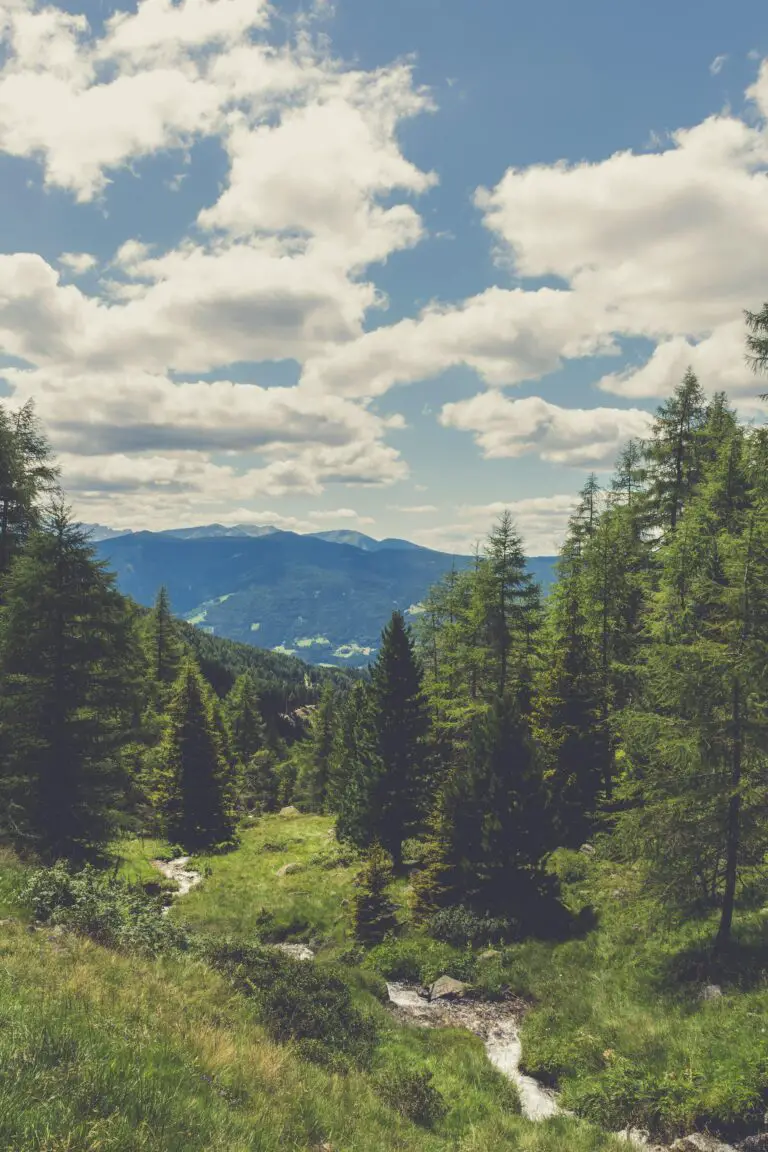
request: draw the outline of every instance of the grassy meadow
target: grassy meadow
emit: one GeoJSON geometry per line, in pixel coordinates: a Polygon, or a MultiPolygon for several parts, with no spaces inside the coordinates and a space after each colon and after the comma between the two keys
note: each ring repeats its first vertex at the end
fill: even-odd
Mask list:
{"type": "MultiPolygon", "coordinates": [[[[592,903],[599,927],[580,938],[560,943],[532,941],[497,948],[498,955],[479,959],[482,949],[456,948],[408,930],[363,957],[351,954],[350,905],[358,863],[335,844],[327,817],[273,816],[253,822],[232,854],[196,858],[204,882],[175,904],[169,918],[196,939],[307,941],[318,950],[317,971],[344,972],[357,1008],[374,1023],[379,1036],[369,1066],[340,1069],[309,1062],[293,1042],[275,1043],[264,1025],[257,997],[243,995],[193,947],[151,957],[105,947],[65,929],[28,929],[29,912],[18,899],[26,871],[11,854],[0,855],[0,914],[9,921],[0,928],[0,1147],[22,1152],[267,1152],[333,1147],[334,1152],[484,1152],[488,1149],[524,1152],[596,1152],[627,1147],[603,1132],[633,1123],[670,1135],[707,1128],[739,1134],[764,1110],[768,1080],[768,996],[761,964],[767,919],[757,908],[738,923],[738,982],[724,968],[717,976],[723,993],[703,1000],[700,991],[713,976],[702,967],[703,945],[712,932],[707,922],[681,929],[659,921],[656,908],[614,867],[576,854],[560,853],[555,862],[573,909],[592,903]],[[564,1105],[586,1119],[560,1117],[535,1124],[521,1118],[515,1088],[490,1066],[479,1039],[463,1031],[401,1027],[382,1003],[381,977],[424,980],[446,972],[468,979],[489,999],[508,987],[533,1002],[522,1028],[526,1069],[561,1088],[564,1105]],[[426,1119],[411,1120],[399,1109],[398,1092],[427,1080],[441,1105],[426,1119]],[[300,865],[283,876],[275,875],[286,864],[300,865]]],[[[122,841],[115,847],[122,876],[141,884],[157,879],[150,861],[169,852],[162,842],[122,841]]]]}

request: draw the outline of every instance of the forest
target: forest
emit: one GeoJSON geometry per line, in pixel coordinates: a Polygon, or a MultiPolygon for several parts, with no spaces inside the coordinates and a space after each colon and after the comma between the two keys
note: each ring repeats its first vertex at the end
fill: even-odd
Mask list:
{"type": "MultiPolygon", "coordinates": [[[[768,1042],[765,1037],[768,876],[768,429],[740,421],[724,392],[707,392],[690,369],[655,415],[647,440],[627,443],[607,484],[590,474],[581,490],[560,551],[557,582],[545,599],[527,570],[523,542],[509,513],[502,514],[467,570],[447,572],[429,593],[415,629],[394,611],[369,672],[353,676],[211,638],[176,620],[164,588],[149,611],[124,598],[65,504],[52,452],[30,406],[0,410],[0,903],[6,976],[1,978],[0,1144],[18,1149],[357,1148],[613,1148],[613,1131],[635,1129],[681,1149],[725,1146],[684,1142],[691,1130],[752,1149],[767,1148],[768,1042]],[[385,1006],[387,980],[424,987],[443,975],[485,1005],[521,1001],[524,1069],[561,1091],[565,1114],[537,1125],[522,1119],[515,1093],[457,1033],[394,1026],[385,1006]],[[168,911],[169,890],[154,859],[192,861],[203,882],[168,911]],[[187,1010],[211,1043],[193,1058],[173,1055],[187,1010]],[[79,998],[112,983],[119,1005],[99,998],[99,1036],[89,1030],[79,998]],[[285,1071],[277,1118],[258,1126],[275,1077],[285,1071]],[[317,956],[306,965],[273,947],[305,943],[317,956]],[[165,1042],[145,1031],[153,1014],[169,1032],[165,1042]],[[117,1053],[107,1020],[133,1041],[117,1053]],[[39,997],[56,989],[49,1016],[39,997]],[[130,983],[141,964],[141,995],[130,983]]],[[[768,310],[749,317],[748,348],[758,368],[768,359],[768,310]]]]}

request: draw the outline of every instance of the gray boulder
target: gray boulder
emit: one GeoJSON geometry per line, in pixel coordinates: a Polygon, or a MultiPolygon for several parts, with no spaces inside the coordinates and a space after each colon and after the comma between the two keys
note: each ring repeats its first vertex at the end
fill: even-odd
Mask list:
{"type": "Polygon", "coordinates": [[[296,807],[292,806],[286,806],[281,809],[279,813],[280,816],[287,817],[297,816],[300,815],[299,811],[296,807]]]}
{"type": "Polygon", "coordinates": [[[292,862],[284,865],[276,871],[275,875],[280,878],[299,872],[303,870],[303,865],[298,862],[292,862]]]}
{"type": "Polygon", "coordinates": [[[708,984],[701,990],[700,999],[703,1001],[710,1001],[722,998],[723,994],[722,989],[719,985],[713,984],[708,984]]]}
{"type": "Polygon", "coordinates": [[[444,999],[454,999],[464,996],[469,986],[465,983],[444,975],[434,982],[429,989],[429,1000],[444,999]]]}
{"type": "Polygon", "coordinates": [[[677,1140],[671,1145],[671,1152],[735,1152],[732,1146],[724,1143],[714,1137],[704,1134],[693,1134],[677,1140]]]}

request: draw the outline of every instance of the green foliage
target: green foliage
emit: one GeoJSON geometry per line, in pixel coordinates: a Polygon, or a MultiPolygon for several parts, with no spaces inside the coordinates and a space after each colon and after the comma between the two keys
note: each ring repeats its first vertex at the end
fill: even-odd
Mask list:
{"type": "Polygon", "coordinates": [[[36,870],[30,874],[20,894],[21,903],[29,908],[36,919],[87,936],[102,945],[152,955],[185,946],[186,936],[162,914],[162,903],[158,898],[149,896],[142,887],[130,885],[114,874],[110,875],[89,866],[75,873],[61,860],[50,868],[36,870]]]}
{"type": "Polygon", "coordinates": [[[327,683],[322,689],[319,702],[311,717],[309,738],[298,754],[298,768],[296,788],[296,799],[305,811],[320,812],[327,810],[337,712],[336,694],[332,683],[327,683]]]}
{"type": "Polygon", "coordinates": [[[362,869],[358,878],[354,901],[354,926],[356,939],[365,945],[379,942],[396,928],[395,908],[387,893],[393,879],[392,860],[380,845],[374,844],[366,855],[362,869]]]}
{"type": "Polygon", "coordinates": [[[0,617],[0,709],[2,830],[16,841],[34,848],[47,858],[85,856],[105,843],[113,828],[123,786],[121,752],[135,714],[138,672],[137,654],[129,614],[109,575],[64,507],[59,505],[31,536],[25,551],[17,556],[4,584],[4,603],[0,617]]]}
{"type": "Polygon", "coordinates": [[[433,1073],[427,1069],[416,1071],[408,1069],[390,1069],[378,1078],[377,1087],[379,1094],[385,1102],[413,1123],[429,1128],[442,1120],[448,1110],[445,1100],[433,1083],[433,1073]]]}
{"type": "Polygon", "coordinates": [[[479,916],[470,909],[463,906],[454,906],[441,909],[434,913],[427,922],[426,928],[435,939],[448,943],[458,948],[470,945],[474,947],[508,943],[518,937],[519,929],[515,922],[507,918],[501,917],[479,916]]]}
{"type": "Polygon", "coordinates": [[[476,960],[470,948],[460,949],[422,935],[413,935],[402,939],[390,938],[372,949],[365,961],[365,965],[388,980],[429,985],[444,974],[459,980],[473,981],[476,971],[476,960]]]}
{"type": "Polygon", "coordinates": [[[377,1039],[377,1029],[373,1019],[356,1009],[348,984],[336,972],[327,968],[321,969],[309,962],[295,960],[276,951],[245,945],[224,943],[212,945],[207,954],[211,962],[225,973],[242,992],[255,997],[260,1017],[269,1035],[275,1040],[297,1042],[301,1056],[316,1062],[327,1063],[329,1053],[333,1054],[335,1068],[347,1067],[350,1062],[359,1067],[369,1065],[377,1039]]]}

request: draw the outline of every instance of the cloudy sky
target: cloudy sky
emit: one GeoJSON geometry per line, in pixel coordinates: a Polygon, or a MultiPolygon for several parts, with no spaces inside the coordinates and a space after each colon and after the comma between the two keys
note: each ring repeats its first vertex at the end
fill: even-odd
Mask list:
{"type": "Polygon", "coordinates": [[[0,20],[0,386],[13,404],[32,397],[60,457],[69,497],[81,518],[118,527],[158,528],[197,523],[250,521],[292,528],[350,527],[462,551],[509,505],[533,555],[551,552],[586,472],[609,470],[623,441],[644,433],[650,413],[691,363],[708,391],[726,387],[745,415],[762,421],[758,384],[745,366],[742,310],[768,300],[768,32],[762,0],[700,0],[696,5],[562,0],[304,0],[149,0],[118,8],[109,0],[70,0],[58,6],[3,0],[0,20]]]}

